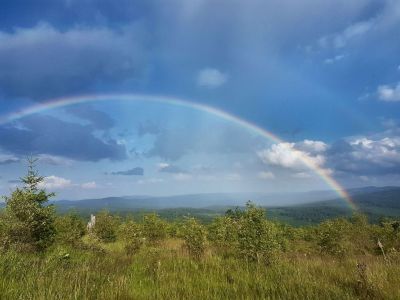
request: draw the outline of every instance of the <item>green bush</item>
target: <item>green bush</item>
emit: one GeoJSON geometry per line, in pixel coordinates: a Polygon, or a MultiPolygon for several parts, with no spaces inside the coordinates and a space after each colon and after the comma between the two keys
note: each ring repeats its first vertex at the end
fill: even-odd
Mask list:
{"type": "Polygon", "coordinates": [[[255,206],[250,201],[246,205],[246,209],[241,217],[240,216],[238,227],[238,249],[240,256],[247,260],[268,263],[266,264],[272,263],[276,258],[277,251],[281,248],[278,235],[279,231],[276,225],[272,222],[266,220],[264,210],[255,206]]]}
{"type": "Polygon", "coordinates": [[[112,215],[107,211],[101,211],[96,217],[96,221],[93,230],[94,235],[99,239],[104,242],[112,242],[116,241],[117,235],[117,230],[119,222],[119,218],[112,215]]]}
{"type": "Polygon", "coordinates": [[[154,214],[149,214],[144,216],[143,219],[143,231],[146,241],[153,245],[158,243],[164,239],[167,235],[167,223],[158,216],[157,214],[153,213],[154,214]]]}
{"type": "Polygon", "coordinates": [[[322,253],[329,254],[342,257],[349,251],[349,241],[351,225],[350,222],[342,218],[338,218],[340,219],[329,220],[322,223],[316,228],[316,232],[317,244],[321,252],[322,253]]]}
{"type": "Polygon", "coordinates": [[[131,220],[128,221],[121,224],[119,230],[119,234],[121,238],[125,243],[125,249],[128,254],[133,254],[137,252],[142,246],[144,241],[143,234],[143,226],[131,220]]]}
{"type": "Polygon", "coordinates": [[[73,246],[77,246],[81,244],[81,239],[85,233],[85,224],[83,220],[75,213],[69,213],[68,215],[62,216],[57,217],[55,221],[56,235],[56,240],[58,243],[73,246]]]}
{"type": "Polygon", "coordinates": [[[233,254],[238,247],[238,220],[227,216],[215,218],[208,228],[208,238],[219,253],[224,255],[228,255],[233,254]]]}
{"type": "Polygon", "coordinates": [[[387,220],[383,222],[378,226],[373,226],[373,238],[375,249],[379,254],[381,251],[377,246],[377,241],[379,240],[386,251],[396,252],[400,252],[400,221],[391,220],[387,220]]]}
{"type": "Polygon", "coordinates": [[[206,231],[203,225],[199,223],[193,218],[187,218],[183,225],[182,231],[184,242],[184,244],[188,251],[190,256],[196,259],[200,259],[204,253],[206,244],[206,231]]]}

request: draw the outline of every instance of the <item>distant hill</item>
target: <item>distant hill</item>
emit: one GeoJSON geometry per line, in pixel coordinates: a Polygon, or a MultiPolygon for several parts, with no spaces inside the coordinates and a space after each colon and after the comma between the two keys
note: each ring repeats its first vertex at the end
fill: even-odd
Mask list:
{"type": "Polygon", "coordinates": [[[180,208],[184,207],[191,208],[202,208],[234,206],[243,206],[246,202],[250,200],[261,206],[273,206],[292,205],[300,203],[307,203],[330,199],[337,195],[332,191],[311,191],[313,192],[291,193],[215,193],[193,194],[160,197],[150,196],[137,196],[109,197],[97,199],[71,200],[60,200],[52,202],[61,210],[76,209],[93,209],[91,210],[107,209],[113,211],[127,209],[155,209],[180,208]]]}
{"type": "MultiPolygon", "coordinates": [[[[301,193],[273,193],[269,194],[257,193],[242,193],[232,194],[224,193],[180,195],[164,197],[141,196],[110,197],[98,199],[89,199],[72,201],[66,200],[54,201],[58,211],[62,213],[73,209],[85,214],[94,213],[103,209],[113,212],[138,214],[143,212],[154,211],[165,217],[172,218],[190,214],[200,217],[205,220],[209,220],[216,215],[224,213],[227,209],[238,206],[242,208],[249,199],[258,205],[266,207],[269,217],[294,224],[311,224],[330,218],[341,216],[350,216],[353,212],[345,201],[338,199],[335,193],[331,191],[313,191],[301,193]]],[[[348,191],[359,211],[368,215],[371,220],[375,222],[382,217],[400,217],[400,187],[370,187],[350,189],[348,191]]]]}
{"type": "MultiPolygon", "coordinates": [[[[224,213],[228,208],[243,207],[247,201],[251,200],[258,205],[267,208],[268,217],[296,225],[312,224],[320,222],[326,219],[341,216],[350,216],[353,212],[345,201],[338,198],[336,193],[332,191],[313,191],[298,193],[221,193],[195,194],[160,197],[142,195],[119,197],[109,197],[97,199],[69,200],[52,201],[60,214],[74,209],[84,216],[105,209],[117,213],[139,215],[151,211],[156,211],[162,216],[169,219],[179,218],[189,214],[208,221],[216,216],[224,213]]],[[[359,211],[367,215],[371,221],[376,222],[383,217],[400,218],[400,187],[391,186],[381,187],[368,186],[354,189],[349,189],[348,192],[359,211]]],[[[0,208],[4,206],[4,203],[0,203],[0,208]]]]}
{"type": "MultiPolygon", "coordinates": [[[[376,222],[383,217],[396,218],[400,217],[400,187],[369,187],[353,189],[348,190],[353,202],[360,212],[366,214],[372,222],[376,222]]],[[[353,212],[347,203],[341,199],[334,199],[315,202],[289,206],[270,208],[269,211],[271,217],[297,224],[310,224],[322,221],[326,219],[341,216],[350,216],[353,212]]]]}

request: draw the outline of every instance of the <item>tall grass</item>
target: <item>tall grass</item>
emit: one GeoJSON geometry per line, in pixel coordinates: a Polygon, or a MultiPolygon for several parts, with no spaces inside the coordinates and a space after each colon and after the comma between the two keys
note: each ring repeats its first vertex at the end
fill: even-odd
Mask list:
{"type": "Polygon", "coordinates": [[[158,245],[145,247],[133,255],[125,254],[122,243],[100,244],[104,251],[58,247],[41,256],[8,252],[0,255],[0,299],[400,299],[400,263],[395,261],[387,263],[379,256],[348,257],[340,259],[315,254],[306,256],[284,253],[277,263],[268,266],[231,257],[224,258],[215,254],[211,248],[207,249],[205,257],[201,260],[192,260],[181,246],[182,242],[177,239],[169,239],[158,245]],[[362,275],[357,265],[361,261],[366,265],[362,275]]]}

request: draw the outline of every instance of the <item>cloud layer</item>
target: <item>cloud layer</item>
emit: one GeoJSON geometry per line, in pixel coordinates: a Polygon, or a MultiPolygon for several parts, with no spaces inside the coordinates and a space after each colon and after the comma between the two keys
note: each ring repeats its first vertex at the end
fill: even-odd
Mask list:
{"type": "Polygon", "coordinates": [[[52,116],[40,115],[35,115],[21,119],[17,125],[0,126],[0,148],[4,151],[17,155],[21,155],[25,156],[30,155],[48,154],[83,161],[97,161],[102,159],[121,160],[126,158],[126,150],[124,146],[118,144],[114,139],[103,140],[93,134],[93,128],[75,123],[63,121],[52,116]]]}
{"type": "Polygon", "coordinates": [[[95,28],[75,27],[65,30],[60,30],[47,23],[40,23],[32,28],[17,28],[12,33],[0,31],[0,89],[9,96],[26,97],[41,99],[63,95],[70,95],[77,92],[87,91],[94,88],[99,84],[109,84],[130,78],[136,78],[143,70],[143,64],[145,60],[145,52],[140,41],[142,32],[133,25],[125,30],[115,31],[109,28],[95,28]]]}

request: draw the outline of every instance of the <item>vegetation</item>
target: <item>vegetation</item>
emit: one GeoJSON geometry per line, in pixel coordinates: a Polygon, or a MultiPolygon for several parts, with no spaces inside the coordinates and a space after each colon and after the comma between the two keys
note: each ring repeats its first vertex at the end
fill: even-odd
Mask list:
{"type": "Polygon", "coordinates": [[[96,217],[96,224],[93,229],[93,234],[99,239],[104,242],[115,242],[117,237],[117,229],[119,221],[118,217],[116,217],[112,215],[107,211],[101,211],[96,217]]]}
{"type": "Polygon", "coordinates": [[[6,204],[4,213],[0,222],[1,226],[1,244],[4,249],[13,248],[20,250],[43,251],[53,243],[55,233],[54,224],[55,211],[52,205],[45,206],[46,202],[55,194],[49,194],[43,189],[38,188],[43,179],[43,177],[39,176],[35,168],[35,159],[28,159],[29,165],[27,175],[20,179],[24,185],[23,188],[18,188],[12,193],[10,197],[4,197],[6,204]]]}
{"type": "Polygon", "coordinates": [[[39,189],[41,180],[31,164],[27,177],[23,178],[24,188],[15,190],[6,200],[6,206],[0,221],[0,299],[400,299],[400,224],[398,220],[382,219],[379,224],[370,224],[364,215],[355,215],[349,218],[339,218],[327,220],[318,225],[295,227],[268,219],[265,211],[249,202],[244,209],[234,209],[206,224],[192,217],[174,222],[167,222],[154,213],[138,217],[113,215],[106,211],[96,215],[96,224],[88,233],[83,218],[74,212],[56,216],[52,207],[44,204],[51,195],[39,189]]]}
{"type": "Polygon", "coordinates": [[[57,217],[55,221],[55,228],[57,233],[56,238],[57,243],[64,245],[77,246],[81,244],[81,239],[84,235],[86,231],[85,230],[85,224],[83,220],[79,216],[76,212],[71,212],[65,215],[57,217]]]}
{"type": "Polygon", "coordinates": [[[203,225],[199,224],[194,218],[187,218],[187,219],[182,227],[182,232],[183,232],[182,236],[184,241],[184,244],[190,256],[198,260],[202,257],[205,251],[206,235],[206,231],[203,225]]]}

